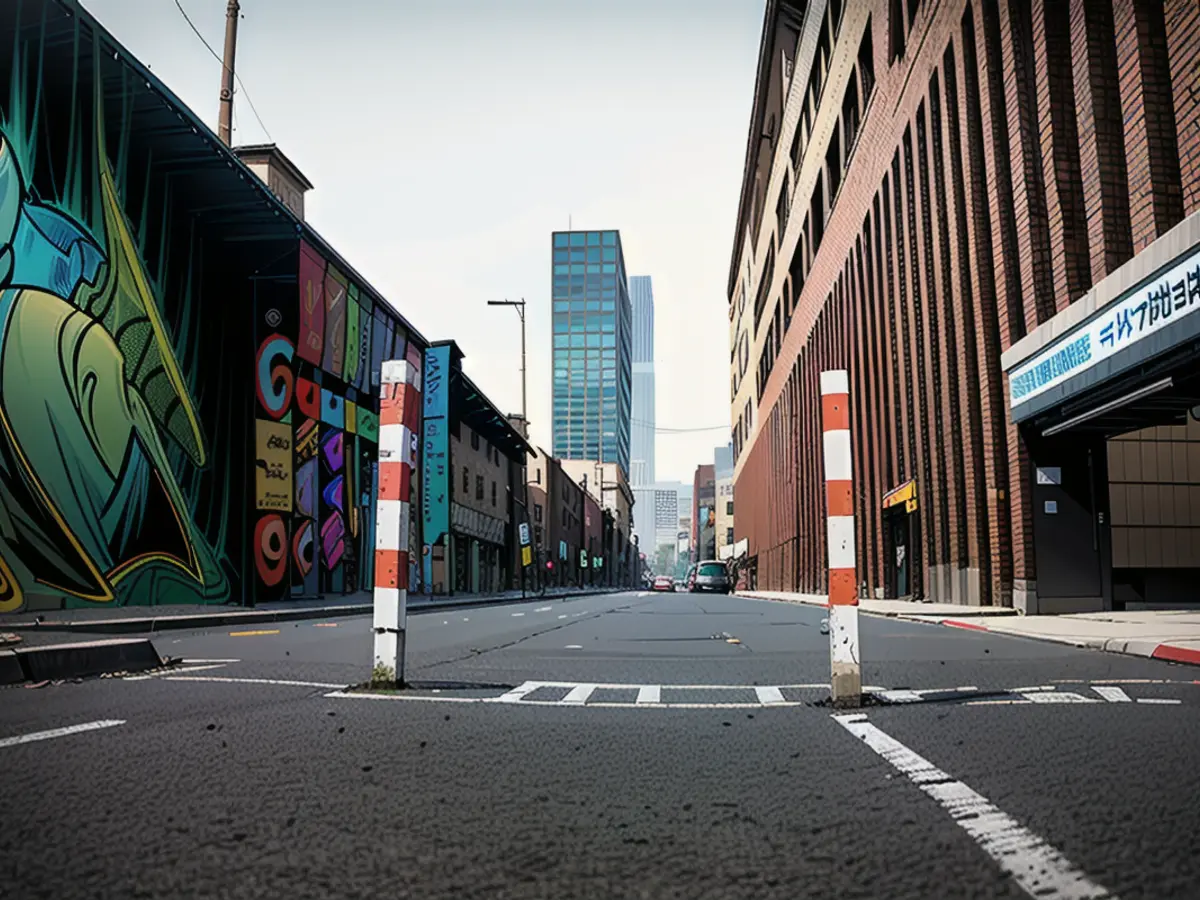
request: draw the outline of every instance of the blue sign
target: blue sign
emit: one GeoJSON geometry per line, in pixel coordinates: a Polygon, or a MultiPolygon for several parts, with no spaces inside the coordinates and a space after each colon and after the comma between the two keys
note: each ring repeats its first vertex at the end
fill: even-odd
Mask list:
{"type": "MultiPolygon", "coordinates": [[[[421,479],[423,527],[424,543],[434,545],[442,541],[449,530],[450,513],[449,490],[449,386],[450,346],[434,346],[425,351],[422,385],[423,389],[423,471],[421,479]]],[[[432,553],[424,555],[425,585],[433,585],[432,553]]]]}
{"type": "Polygon", "coordinates": [[[1200,250],[1193,250],[1155,278],[1104,309],[1091,319],[1012,371],[1010,377],[1010,407],[1015,408],[1047,390],[1088,369],[1168,325],[1200,309],[1200,250]]]}

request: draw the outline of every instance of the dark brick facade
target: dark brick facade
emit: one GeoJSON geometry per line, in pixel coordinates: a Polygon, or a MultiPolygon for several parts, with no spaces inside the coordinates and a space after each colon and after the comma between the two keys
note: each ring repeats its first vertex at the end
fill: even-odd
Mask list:
{"type": "MultiPolygon", "coordinates": [[[[815,24],[806,21],[794,52],[796,83],[780,115],[773,170],[749,153],[746,177],[752,185],[769,182],[763,205],[780,213],[754,233],[744,211],[737,232],[738,246],[754,247],[760,279],[768,252],[773,261],[771,285],[749,284],[750,295],[768,298],[751,327],[751,369],[762,371],[755,424],[745,422],[745,396],[735,391],[736,538],[747,538],[759,588],[824,592],[826,574],[818,372],[839,366],[850,370],[859,581],[871,597],[884,585],[883,497],[889,491],[915,478],[920,566],[913,592],[931,598],[1004,605],[1036,578],[1029,485],[1032,465],[1017,430],[1009,421],[1000,354],[1200,206],[1200,0],[858,0],[827,4],[822,39],[832,47],[815,92],[802,90],[810,82],[815,24]],[[789,153],[799,121],[801,153],[789,153]]],[[[775,45],[772,17],[799,4],[771,0],[763,40],[775,45]]],[[[733,257],[732,287],[746,270],[748,248],[733,257]]]]}

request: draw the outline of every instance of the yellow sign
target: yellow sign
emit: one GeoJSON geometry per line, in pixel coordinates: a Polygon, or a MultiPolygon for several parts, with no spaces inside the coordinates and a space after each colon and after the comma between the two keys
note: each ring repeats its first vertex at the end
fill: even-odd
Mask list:
{"type": "Polygon", "coordinates": [[[532,561],[532,549],[528,546],[524,546],[522,549],[522,562],[523,566],[529,566],[532,561]]]}
{"type": "Polygon", "coordinates": [[[290,424],[261,420],[256,421],[256,509],[291,513],[294,493],[293,477],[292,428],[290,424]]]}

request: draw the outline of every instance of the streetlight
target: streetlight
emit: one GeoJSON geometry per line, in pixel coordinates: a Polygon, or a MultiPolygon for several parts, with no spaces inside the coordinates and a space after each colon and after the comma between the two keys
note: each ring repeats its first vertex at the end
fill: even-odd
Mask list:
{"type": "MultiPolygon", "coordinates": [[[[503,300],[499,301],[491,300],[487,301],[487,306],[500,307],[506,306],[514,308],[517,312],[521,323],[521,373],[522,405],[521,410],[523,433],[521,437],[526,441],[528,432],[526,370],[526,336],[525,303],[523,298],[518,301],[503,300]]],[[[531,531],[529,508],[528,482],[525,457],[523,451],[522,456],[521,474],[524,500],[523,505],[526,528],[531,531]]],[[[522,556],[521,563],[521,580],[522,600],[526,596],[526,567],[522,556]]],[[[532,534],[529,534],[530,546],[533,545],[532,534]]]]}

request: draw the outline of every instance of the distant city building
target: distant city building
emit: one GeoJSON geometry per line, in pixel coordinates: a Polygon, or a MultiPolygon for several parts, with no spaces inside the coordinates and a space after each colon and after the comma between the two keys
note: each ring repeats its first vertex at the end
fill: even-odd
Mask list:
{"type": "Polygon", "coordinates": [[[716,558],[715,526],[716,510],[716,481],[714,464],[699,465],[694,474],[692,507],[693,513],[691,528],[692,562],[716,558]]]}
{"type": "Polygon", "coordinates": [[[716,558],[723,559],[733,555],[734,535],[734,471],[733,448],[732,443],[724,447],[717,447],[714,451],[714,464],[716,484],[715,492],[716,497],[715,534],[716,558]]]}
{"type": "Polygon", "coordinates": [[[629,291],[619,231],[611,230],[553,232],[553,456],[563,460],[594,460],[618,465],[627,480],[630,472],[632,365],[632,327],[629,291]]]}
{"type": "Polygon", "coordinates": [[[655,484],[655,438],[656,432],[654,350],[654,303],[651,276],[630,276],[629,289],[632,307],[632,376],[631,483],[635,488],[655,484]]]}

